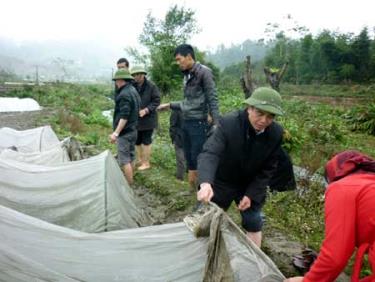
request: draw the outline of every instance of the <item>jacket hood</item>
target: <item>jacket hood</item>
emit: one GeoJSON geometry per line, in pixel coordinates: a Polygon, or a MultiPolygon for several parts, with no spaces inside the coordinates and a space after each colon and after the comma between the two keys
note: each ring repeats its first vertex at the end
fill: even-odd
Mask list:
{"type": "Polygon", "coordinates": [[[357,151],[347,150],[349,151],[344,151],[336,155],[331,159],[327,163],[325,167],[325,174],[327,182],[330,183],[338,180],[346,176],[359,171],[366,172],[375,173],[375,160],[370,157],[363,154],[357,151]]]}

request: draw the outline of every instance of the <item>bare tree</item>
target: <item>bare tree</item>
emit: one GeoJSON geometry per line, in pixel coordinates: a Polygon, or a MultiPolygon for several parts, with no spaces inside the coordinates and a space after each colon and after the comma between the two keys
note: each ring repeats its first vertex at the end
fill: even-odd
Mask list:
{"type": "Polygon", "coordinates": [[[280,83],[286,71],[288,66],[288,62],[286,62],[281,69],[277,69],[266,67],[264,69],[264,74],[265,72],[267,82],[271,85],[272,88],[278,91],[280,90],[279,85],[280,87],[280,83]]]}
{"type": "Polygon", "coordinates": [[[248,54],[248,56],[246,56],[245,66],[245,70],[244,73],[240,79],[241,86],[242,88],[246,99],[251,96],[253,92],[256,88],[256,84],[254,82],[252,78],[251,63],[251,58],[248,54]]]}

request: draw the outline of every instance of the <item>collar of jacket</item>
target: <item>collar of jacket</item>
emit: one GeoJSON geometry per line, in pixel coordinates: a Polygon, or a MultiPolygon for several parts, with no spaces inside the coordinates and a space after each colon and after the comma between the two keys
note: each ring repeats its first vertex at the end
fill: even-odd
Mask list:
{"type": "Polygon", "coordinates": [[[121,87],[116,89],[116,95],[118,95],[122,90],[123,89],[124,89],[127,84],[126,84],[122,86],[121,87]]]}
{"type": "Polygon", "coordinates": [[[126,82],[126,84],[125,85],[121,87],[116,90],[116,96],[120,94],[122,90],[126,88],[131,86],[132,84],[130,82],[126,82]]]}
{"type": "Polygon", "coordinates": [[[143,94],[147,86],[147,81],[146,77],[145,77],[143,82],[141,86],[140,87],[138,83],[136,84],[136,88],[139,94],[143,94]]]}
{"type": "Polygon", "coordinates": [[[195,75],[195,73],[197,70],[200,64],[196,62],[195,62],[192,67],[191,69],[183,71],[183,73],[186,78],[186,80],[188,80],[195,75]]]}

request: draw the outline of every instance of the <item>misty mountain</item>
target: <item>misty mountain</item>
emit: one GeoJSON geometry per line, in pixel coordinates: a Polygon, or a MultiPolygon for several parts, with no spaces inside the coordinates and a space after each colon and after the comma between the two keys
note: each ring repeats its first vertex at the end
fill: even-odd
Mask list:
{"type": "MultiPolygon", "coordinates": [[[[106,81],[110,79],[112,74],[112,68],[115,68],[115,63],[119,57],[126,56],[124,50],[125,44],[122,46],[114,46],[104,40],[78,41],[69,40],[60,41],[56,40],[36,41],[26,41],[18,42],[5,38],[0,38],[0,71],[14,74],[21,78],[35,80],[37,68],[40,80],[51,81],[61,80],[66,81],[87,81],[100,79],[106,81]]],[[[251,55],[253,64],[262,59],[266,54],[267,50],[271,48],[262,41],[257,41],[247,40],[240,44],[234,44],[229,47],[222,45],[218,46],[215,51],[207,53],[207,59],[222,69],[226,67],[243,61],[247,55],[251,55]]]]}
{"type": "Polygon", "coordinates": [[[268,50],[269,50],[273,47],[269,44],[265,44],[262,40],[257,41],[247,40],[240,44],[233,44],[229,47],[226,47],[223,45],[218,46],[216,50],[212,52],[207,52],[207,59],[222,69],[228,66],[239,63],[244,61],[247,55],[250,55],[253,63],[259,61],[265,57],[268,50]]]}
{"type": "Polygon", "coordinates": [[[4,38],[0,38],[0,69],[15,74],[20,77],[25,78],[35,79],[36,66],[38,66],[39,77],[43,80],[89,80],[97,78],[106,79],[110,79],[112,74],[112,70],[115,66],[116,61],[119,57],[124,56],[123,46],[112,46],[106,42],[93,40],[89,41],[59,41],[55,40],[45,41],[24,41],[20,43],[4,38]]]}

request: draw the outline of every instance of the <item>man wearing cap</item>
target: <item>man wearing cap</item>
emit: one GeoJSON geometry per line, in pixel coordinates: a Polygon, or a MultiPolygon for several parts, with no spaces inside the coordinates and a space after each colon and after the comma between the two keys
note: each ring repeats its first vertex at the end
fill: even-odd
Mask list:
{"type": "Polygon", "coordinates": [[[137,131],[138,115],[140,107],[140,98],[136,90],[132,85],[133,78],[127,69],[120,69],[115,74],[114,79],[116,86],[116,90],[114,99],[115,101],[115,105],[113,121],[113,126],[114,132],[109,137],[110,143],[117,143],[118,153],[118,160],[119,164],[122,169],[126,179],[129,184],[133,184],[133,172],[132,163],[135,158],[135,144],[137,137],[137,131]]]}
{"type": "Polygon", "coordinates": [[[198,201],[206,202],[213,201],[226,211],[234,199],[242,216],[242,225],[247,232],[247,237],[260,247],[262,238],[261,230],[262,226],[261,209],[266,199],[266,188],[277,167],[277,154],[281,145],[283,128],[273,120],[276,115],[282,115],[281,98],[278,92],[270,88],[262,87],[255,90],[250,98],[245,101],[248,108],[225,115],[219,122],[218,126],[205,144],[203,150],[198,159],[198,181],[200,188],[197,194],[198,201]]]}
{"type": "Polygon", "coordinates": [[[141,103],[139,113],[139,117],[137,129],[138,131],[136,143],[137,161],[139,165],[138,170],[145,170],[150,168],[151,147],[153,130],[157,127],[157,116],[156,109],[160,104],[160,93],[156,85],[146,78],[147,71],[141,66],[136,66],[131,69],[131,73],[135,80],[135,85],[141,99],[141,103]]]}

